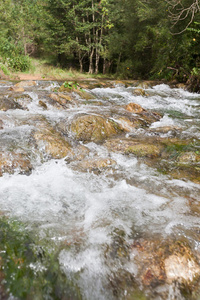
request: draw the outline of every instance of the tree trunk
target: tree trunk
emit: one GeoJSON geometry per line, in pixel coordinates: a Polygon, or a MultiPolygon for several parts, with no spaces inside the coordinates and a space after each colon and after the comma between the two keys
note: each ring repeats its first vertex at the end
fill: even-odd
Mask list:
{"type": "Polygon", "coordinates": [[[92,46],[92,48],[89,59],[89,72],[87,73],[92,74],[93,74],[94,70],[93,65],[93,61],[94,49],[92,46]]]}

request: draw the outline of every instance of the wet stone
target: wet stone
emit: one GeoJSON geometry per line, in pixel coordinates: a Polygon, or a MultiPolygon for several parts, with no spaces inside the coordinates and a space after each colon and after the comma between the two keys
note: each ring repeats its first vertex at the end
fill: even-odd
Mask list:
{"type": "Polygon", "coordinates": [[[98,158],[94,158],[86,159],[82,160],[74,165],[76,168],[77,169],[81,171],[94,171],[98,170],[99,171],[107,169],[111,167],[113,167],[117,164],[115,160],[108,158],[100,158],[96,157],[98,158]]]}
{"type": "Polygon", "coordinates": [[[36,86],[38,84],[34,81],[30,81],[32,80],[28,81],[22,81],[16,84],[15,83],[15,87],[19,88],[30,87],[36,86]]]}
{"type": "Polygon", "coordinates": [[[138,144],[131,146],[126,149],[126,154],[131,153],[139,157],[151,157],[151,158],[160,156],[161,155],[162,147],[156,146],[157,145],[145,144],[138,144]]]}
{"type": "Polygon", "coordinates": [[[34,133],[33,136],[35,140],[37,146],[40,150],[43,153],[50,157],[58,159],[60,158],[64,158],[70,151],[71,153],[71,146],[60,133],[55,130],[47,121],[44,120],[37,124],[38,128],[34,133]]]}
{"type": "Polygon", "coordinates": [[[110,136],[116,135],[116,134],[120,133],[120,130],[117,124],[112,121],[101,116],[93,115],[80,115],[82,116],[78,116],[72,121],[71,126],[71,130],[75,135],[75,136],[78,140],[99,142],[105,139],[110,136]]]}
{"type": "Polygon", "coordinates": [[[6,111],[10,109],[23,109],[23,107],[19,104],[12,100],[7,98],[3,98],[5,99],[0,99],[0,110],[2,111],[6,111]]]}
{"type": "Polygon", "coordinates": [[[8,173],[12,174],[15,172],[17,172],[21,174],[30,174],[31,170],[32,170],[32,166],[30,161],[26,154],[22,153],[8,152],[0,152],[0,176],[4,175],[2,174],[4,173],[8,173]]]}
{"type": "Polygon", "coordinates": [[[125,106],[127,107],[125,107],[127,111],[138,114],[144,111],[145,111],[141,106],[135,103],[129,103],[129,104],[125,106]]]}

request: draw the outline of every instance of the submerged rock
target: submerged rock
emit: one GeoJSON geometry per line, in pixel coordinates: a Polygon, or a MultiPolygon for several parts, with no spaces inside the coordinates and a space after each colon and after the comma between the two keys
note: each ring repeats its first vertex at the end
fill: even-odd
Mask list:
{"type": "Polygon", "coordinates": [[[56,159],[63,158],[71,151],[71,147],[69,143],[64,139],[65,138],[47,123],[49,122],[45,122],[39,125],[42,125],[33,135],[37,145],[39,149],[43,152],[43,151],[48,155],[51,157],[56,159]]]}
{"type": "Polygon", "coordinates": [[[200,267],[197,259],[192,252],[189,246],[186,242],[178,241],[174,242],[174,241],[163,242],[157,241],[146,241],[141,239],[134,242],[132,250],[134,254],[134,260],[138,266],[138,275],[144,286],[150,286],[155,288],[157,286],[165,284],[163,283],[171,284],[177,282],[182,284],[188,288],[194,288],[191,284],[195,282],[200,276],[200,267]]]}
{"type": "Polygon", "coordinates": [[[23,109],[23,107],[19,104],[12,100],[7,98],[2,98],[4,99],[0,99],[0,110],[2,111],[6,111],[10,109],[23,109]]]}
{"type": "Polygon", "coordinates": [[[93,171],[97,170],[101,171],[101,170],[109,168],[115,165],[116,165],[116,161],[109,158],[100,158],[96,157],[98,158],[92,158],[84,160],[83,160],[79,162],[75,165],[78,170],[85,171],[93,171]]]}
{"type": "Polygon", "coordinates": [[[117,134],[121,132],[121,131],[118,125],[114,122],[101,116],[93,115],[80,115],[82,116],[78,116],[72,121],[71,126],[71,130],[75,135],[78,140],[99,142],[109,137],[117,134]]]}
{"type": "Polygon", "coordinates": [[[21,174],[29,174],[32,169],[32,166],[27,154],[22,153],[6,152],[0,152],[0,176],[4,175],[2,174],[4,173],[8,173],[12,174],[16,171],[21,174]]]}
{"type": "Polygon", "coordinates": [[[68,153],[66,158],[65,159],[66,162],[69,163],[73,161],[80,161],[84,159],[90,152],[89,148],[88,148],[83,145],[79,145],[74,149],[73,147],[73,152],[70,152],[68,153]]]}
{"type": "Polygon", "coordinates": [[[16,103],[20,105],[25,109],[27,109],[27,106],[32,102],[32,98],[27,94],[23,94],[18,96],[12,95],[11,94],[9,98],[13,99],[15,102],[16,103]]]}

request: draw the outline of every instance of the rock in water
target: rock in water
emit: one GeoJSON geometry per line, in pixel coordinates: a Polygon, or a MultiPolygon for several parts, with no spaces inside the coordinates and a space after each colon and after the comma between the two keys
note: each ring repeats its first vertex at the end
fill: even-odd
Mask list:
{"type": "Polygon", "coordinates": [[[78,140],[99,142],[113,135],[117,134],[121,131],[116,123],[108,119],[95,115],[83,115],[76,117],[72,122],[71,126],[71,130],[75,135],[78,140]]]}

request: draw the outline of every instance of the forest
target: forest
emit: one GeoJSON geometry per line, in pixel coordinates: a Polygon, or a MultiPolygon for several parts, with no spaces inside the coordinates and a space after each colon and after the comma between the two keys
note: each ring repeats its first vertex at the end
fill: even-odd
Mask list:
{"type": "Polygon", "coordinates": [[[198,89],[200,73],[200,53],[199,49],[200,33],[199,1],[195,0],[86,0],[80,1],[76,0],[0,0],[0,66],[3,72],[7,68],[18,71],[25,71],[30,68],[31,57],[39,58],[43,57],[48,58],[50,63],[66,69],[71,68],[91,74],[112,74],[125,79],[155,79],[176,80],[180,82],[194,81],[194,88],[198,89]]]}

